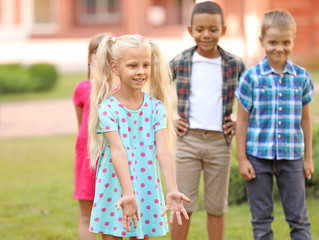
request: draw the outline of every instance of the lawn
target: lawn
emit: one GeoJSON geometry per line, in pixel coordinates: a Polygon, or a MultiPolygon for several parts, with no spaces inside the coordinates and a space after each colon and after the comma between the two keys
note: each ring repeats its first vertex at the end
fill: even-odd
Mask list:
{"type": "MultiPolygon", "coordinates": [[[[38,240],[63,239],[68,240],[77,238],[77,230],[78,208],[76,200],[72,200],[73,182],[73,163],[75,139],[74,135],[60,136],[38,138],[12,139],[0,140],[1,149],[0,154],[1,163],[0,170],[0,226],[1,240],[21,240],[27,239],[38,240]]],[[[249,208],[246,202],[245,204],[231,206],[227,215],[227,221],[226,240],[252,240],[249,208]]],[[[195,240],[207,239],[205,228],[205,211],[198,211],[193,214],[190,232],[188,239],[195,240]]],[[[289,229],[284,219],[283,213],[279,202],[275,203],[275,220],[273,224],[276,239],[284,240],[289,239],[289,229]]],[[[313,239],[319,239],[319,199],[308,199],[308,209],[312,225],[313,239]]],[[[156,239],[170,239],[168,236],[156,239]]]]}

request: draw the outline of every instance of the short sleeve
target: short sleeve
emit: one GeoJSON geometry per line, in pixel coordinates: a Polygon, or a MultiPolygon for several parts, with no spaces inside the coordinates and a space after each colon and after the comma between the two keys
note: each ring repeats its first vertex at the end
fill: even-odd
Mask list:
{"type": "Polygon", "coordinates": [[[73,95],[73,102],[76,106],[83,107],[84,103],[83,98],[83,85],[81,81],[75,88],[73,95]]]}
{"type": "Polygon", "coordinates": [[[112,110],[111,105],[102,103],[99,107],[98,111],[99,119],[99,124],[97,129],[97,133],[100,133],[114,131],[118,131],[118,125],[117,118],[113,115],[115,115],[112,110]]]}
{"type": "Polygon", "coordinates": [[[245,110],[246,111],[250,113],[252,109],[253,103],[252,99],[253,97],[253,93],[251,84],[250,79],[250,75],[249,77],[248,71],[244,71],[243,75],[240,78],[238,86],[236,90],[235,94],[239,102],[245,110]]]}
{"type": "Polygon", "coordinates": [[[304,106],[308,104],[313,98],[314,94],[314,87],[310,76],[308,72],[306,72],[305,82],[303,86],[302,104],[304,106]]]}
{"type": "Polygon", "coordinates": [[[165,108],[162,102],[160,101],[158,101],[155,106],[155,132],[162,129],[165,129],[167,124],[167,116],[165,108]]]}

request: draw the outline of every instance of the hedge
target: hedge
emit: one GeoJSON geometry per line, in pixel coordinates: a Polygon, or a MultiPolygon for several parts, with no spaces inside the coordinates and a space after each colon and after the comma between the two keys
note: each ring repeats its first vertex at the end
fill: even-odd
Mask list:
{"type": "Polygon", "coordinates": [[[48,90],[54,87],[56,83],[58,78],[58,74],[56,68],[50,64],[40,63],[38,64],[34,64],[30,66],[24,66],[20,64],[12,64],[0,65],[0,93],[4,94],[15,93],[21,93],[41,91],[48,90]]]}

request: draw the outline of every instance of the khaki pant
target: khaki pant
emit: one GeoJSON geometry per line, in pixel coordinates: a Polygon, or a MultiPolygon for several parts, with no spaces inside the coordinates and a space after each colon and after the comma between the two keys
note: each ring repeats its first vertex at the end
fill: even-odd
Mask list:
{"type": "Polygon", "coordinates": [[[204,175],[204,199],[202,208],[206,210],[210,214],[217,216],[225,215],[228,210],[228,194],[231,159],[231,146],[228,146],[224,137],[223,133],[219,132],[202,130],[190,129],[186,135],[182,138],[177,138],[176,149],[176,170],[177,182],[180,193],[181,192],[191,199],[191,203],[184,202],[185,209],[189,212],[193,212],[198,209],[198,190],[202,170],[204,175]]]}

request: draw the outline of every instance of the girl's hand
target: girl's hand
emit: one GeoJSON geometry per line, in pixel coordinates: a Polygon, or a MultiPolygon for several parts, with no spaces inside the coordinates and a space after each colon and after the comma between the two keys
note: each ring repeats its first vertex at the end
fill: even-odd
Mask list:
{"type": "Polygon", "coordinates": [[[189,218],[187,213],[183,205],[183,200],[187,202],[188,202],[192,201],[183,194],[177,191],[172,191],[174,192],[169,192],[167,193],[166,202],[166,206],[164,210],[161,215],[164,216],[167,211],[170,210],[170,224],[174,224],[173,223],[174,214],[176,214],[177,220],[179,225],[182,225],[181,214],[182,213],[187,221],[189,218]]]}
{"type": "Polygon", "coordinates": [[[122,207],[123,215],[122,220],[124,229],[127,229],[128,233],[130,230],[130,220],[132,216],[134,227],[135,228],[137,228],[137,221],[139,221],[140,220],[138,212],[138,207],[136,199],[134,195],[126,195],[119,199],[116,205],[117,210],[119,210],[121,206],[122,207]]]}

